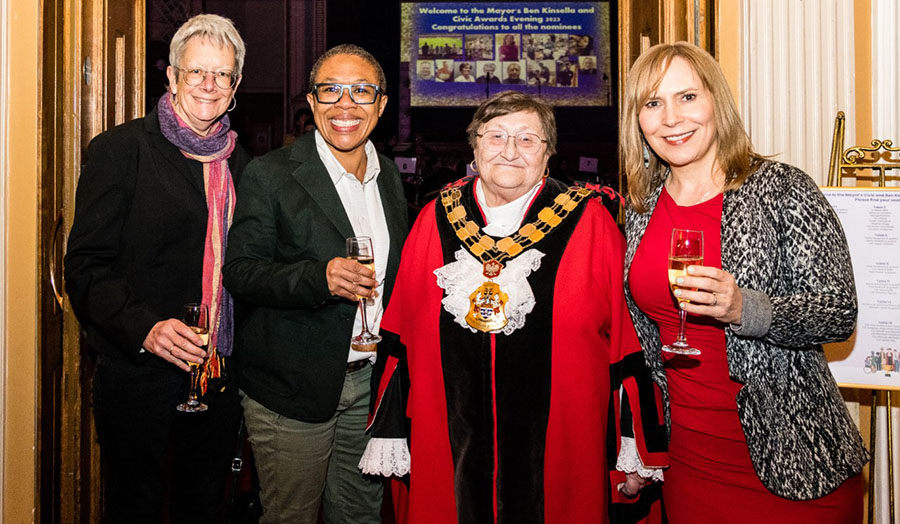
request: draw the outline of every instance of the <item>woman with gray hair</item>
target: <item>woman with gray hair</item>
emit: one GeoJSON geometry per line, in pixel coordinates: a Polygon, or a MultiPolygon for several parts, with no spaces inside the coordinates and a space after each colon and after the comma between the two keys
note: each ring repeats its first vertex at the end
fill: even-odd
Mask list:
{"type": "Polygon", "coordinates": [[[96,136],[89,145],[77,190],[75,215],[65,260],[66,288],[74,311],[86,333],[86,346],[98,357],[94,382],[94,405],[103,471],[105,522],[161,522],[167,506],[171,522],[221,522],[227,469],[241,415],[237,395],[225,374],[232,348],[233,302],[222,285],[221,268],[235,200],[235,185],[250,157],[237,143],[225,111],[233,108],[245,53],[244,43],[230,20],[216,15],[197,15],[186,22],[175,34],[170,45],[169,91],[144,118],[136,119],[96,136]],[[205,304],[208,309],[208,335],[202,337],[181,320],[187,303],[205,304]],[[200,395],[181,406],[191,385],[199,387],[200,395]]]}

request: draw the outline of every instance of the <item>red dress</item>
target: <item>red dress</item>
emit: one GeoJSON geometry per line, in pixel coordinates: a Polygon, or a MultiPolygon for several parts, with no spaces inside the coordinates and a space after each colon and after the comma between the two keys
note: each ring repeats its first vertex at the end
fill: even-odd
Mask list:
{"type": "MultiPolygon", "coordinates": [[[[824,497],[809,501],[792,501],[773,494],[762,485],[753,468],[737,410],[736,396],[742,385],[730,379],[727,366],[724,325],[707,317],[689,315],[685,336],[690,344],[702,352],[696,356],[683,356],[662,352],[668,383],[671,413],[670,468],[666,470],[663,494],[665,511],[671,524],[730,523],[776,524],[826,523],[843,524],[861,522],[861,476],[846,480],[836,491],[824,497]]],[[[635,304],[659,326],[661,342],[666,345],[676,339],[679,323],[677,306],[667,281],[667,255],[672,228],[702,229],[704,236],[704,265],[721,268],[721,223],[723,195],[694,206],[678,206],[664,188],[634,258],[629,275],[629,284],[635,304]]]]}

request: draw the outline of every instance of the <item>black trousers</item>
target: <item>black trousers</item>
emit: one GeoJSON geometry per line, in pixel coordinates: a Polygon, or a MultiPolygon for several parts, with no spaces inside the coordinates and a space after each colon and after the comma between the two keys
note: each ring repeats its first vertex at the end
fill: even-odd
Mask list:
{"type": "Polygon", "coordinates": [[[224,382],[212,385],[203,400],[210,408],[203,413],[180,413],[175,406],[187,399],[190,375],[174,367],[162,368],[136,365],[129,361],[101,355],[98,359],[94,384],[94,406],[101,457],[105,523],[219,523],[223,521],[226,498],[226,487],[241,411],[237,389],[224,382]]]}

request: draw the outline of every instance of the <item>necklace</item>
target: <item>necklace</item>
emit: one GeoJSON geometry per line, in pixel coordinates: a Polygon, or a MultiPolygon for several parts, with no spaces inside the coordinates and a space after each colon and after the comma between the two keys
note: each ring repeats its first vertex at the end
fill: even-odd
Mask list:
{"type": "Polygon", "coordinates": [[[676,199],[671,190],[670,184],[667,179],[666,188],[675,203],[681,207],[689,207],[697,205],[704,202],[722,191],[722,188],[715,186],[709,188],[696,199],[692,199],[691,203],[682,204],[676,199]]]}
{"type": "Polygon", "coordinates": [[[481,232],[481,228],[473,221],[468,219],[466,209],[460,202],[461,192],[458,186],[451,186],[441,191],[441,203],[444,207],[447,218],[458,238],[470,253],[482,262],[483,275],[487,280],[470,295],[470,308],[465,321],[472,327],[483,332],[496,331],[503,328],[508,322],[505,313],[505,306],[509,298],[492,279],[498,277],[504,268],[504,261],[514,257],[543,240],[556,227],[587,197],[594,192],[590,189],[573,187],[555,197],[551,206],[544,207],[538,214],[537,219],[520,227],[516,232],[497,241],[481,232]]]}

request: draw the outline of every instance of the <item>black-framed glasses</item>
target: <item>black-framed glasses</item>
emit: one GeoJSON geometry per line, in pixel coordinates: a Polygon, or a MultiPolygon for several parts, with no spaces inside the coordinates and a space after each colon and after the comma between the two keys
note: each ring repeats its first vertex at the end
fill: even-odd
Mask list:
{"type": "Polygon", "coordinates": [[[232,72],[227,70],[221,71],[208,71],[198,68],[185,69],[181,68],[175,68],[179,71],[183,73],[185,83],[189,86],[193,87],[199,85],[204,82],[207,75],[213,75],[214,81],[216,86],[221,89],[230,89],[234,87],[240,77],[232,72]]]}
{"type": "Polygon", "coordinates": [[[524,153],[533,153],[539,150],[542,144],[548,141],[533,133],[527,132],[523,132],[513,135],[501,130],[488,130],[481,134],[476,134],[476,136],[483,139],[482,143],[484,148],[489,151],[502,151],[507,145],[509,138],[513,138],[518,150],[524,153]]]}
{"type": "Polygon", "coordinates": [[[330,104],[337,103],[343,96],[345,90],[349,92],[351,100],[356,104],[361,105],[373,104],[377,98],[383,91],[378,85],[367,83],[344,84],[340,83],[318,83],[313,85],[310,91],[315,96],[317,103],[330,104]]]}

